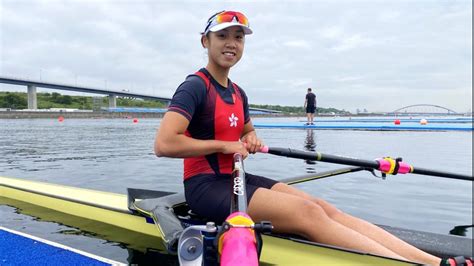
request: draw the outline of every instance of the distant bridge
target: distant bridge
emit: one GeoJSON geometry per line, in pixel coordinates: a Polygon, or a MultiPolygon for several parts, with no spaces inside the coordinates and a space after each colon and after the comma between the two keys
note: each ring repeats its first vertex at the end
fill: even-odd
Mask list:
{"type": "Polygon", "coordinates": [[[443,114],[454,115],[459,114],[459,113],[451,109],[439,105],[429,104],[414,104],[416,105],[411,105],[400,108],[393,111],[389,114],[399,115],[400,114],[406,115],[431,114],[435,115],[438,114],[443,114]]]}
{"type": "MultiPolygon", "coordinates": [[[[51,89],[71,91],[88,93],[97,94],[108,95],[109,99],[109,108],[117,108],[116,97],[129,97],[145,99],[160,100],[169,103],[171,98],[138,93],[134,93],[123,91],[118,91],[98,88],[78,86],[76,85],[64,84],[19,78],[0,76],[0,83],[27,86],[28,98],[28,109],[37,109],[37,101],[36,88],[38,87],[51,89]]],[[[279,111],[255,108],[248,108],[255,113],[279,113],[279,111]]]]}
{"type": "Polygon", "coordinates": [[[27,86],[28,94],[28,109],[37,109],[37,104],[36,89],[37,87],[61,90],[81,92],[96,94],[109,95],[109,107],[114,108],[116,107],[116,96],[127,97],[132,97],[136,98],[158,100],[168,102],[172,99],[169,98],[144,94],[127,92],[123,91],[117,91],[105,89],[65,84],[56,83],[33,80],[19,78],[9,77],[0,76],[0,83],[2,83],[27,86]]]}

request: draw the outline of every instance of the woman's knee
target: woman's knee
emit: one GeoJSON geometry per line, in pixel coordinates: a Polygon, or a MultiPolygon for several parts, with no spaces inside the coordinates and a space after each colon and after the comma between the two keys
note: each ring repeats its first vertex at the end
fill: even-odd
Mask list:
{"type": "Polygon", "coordinates": [[[326,225],[332,222],[322,207],[310,200],[302,200],[298,206],[298,216],[289,217],[288,223],[289,221],[293,226],[292,232],[310,239],[315,233],[319,228],[326,228],[326,225]]]}
{"type": "Polygon", "coordinates": [[[327,216],[328,216],[331,218],[333,218],[338,215],[344,213],[338,209],[334,206],[328,202],[322,199],[317,198],[312,201],[315,203],[323,209],[327,216]]]}
{"type": "Polygon", "coordinates": [[[301,219],[301,221],[307,225],[314,225],[315,222],[319,221],[323,221],[329,218],[326,212],[323,208],[323,207],[318,204],[315,204],[313,201],[309,200],[302,200],[302,203],[299,208],[300,208],[300,212],[302,215],[302,217],[296,217],[301,219]]]}

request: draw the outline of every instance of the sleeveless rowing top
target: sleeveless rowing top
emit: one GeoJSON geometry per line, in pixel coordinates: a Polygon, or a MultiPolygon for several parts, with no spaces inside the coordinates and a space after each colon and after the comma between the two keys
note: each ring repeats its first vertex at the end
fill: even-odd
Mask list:
{"type": "MultiPolygon", "coordinates": [[[[188,76],[185,82],[180,86],[175,94],[167,111],[174,111],[184,115],[190,122],[185,134],[190,137],[197,139],[209,140],[238,141],[240,138],[244,128],[244,124],[249,121],[247,101],[245,94],[236,84],[230,81],[227,88],[223,87],[214,80],[206,69],[201,69],[193,75],[188,76]],[[202,89],[203,82],[205,87],[205,93],[195,92],[202,89]],[[190,93],[199,95],[193,98],[189,98],[190,93]],[[200,94],[203,99],[198,99],[200,94]],[[190,103],[195,106],[189,107],[190,103]],[[201,80],[196,83],[196,79],[201,80]],[[182,103],[185,99],[187,103],[182,103]]],[[[204,156],[192,157],[184,159],[184,178],[185,180],[199,174],[230,174],[232,170],[233,154],[228,154],[215,153],[204,156]]]]}

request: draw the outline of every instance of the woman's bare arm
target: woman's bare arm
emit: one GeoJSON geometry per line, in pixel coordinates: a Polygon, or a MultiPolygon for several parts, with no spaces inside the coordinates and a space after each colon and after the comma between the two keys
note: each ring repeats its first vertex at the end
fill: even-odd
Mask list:
{"type": "Polygon", "coordinates": [[[243,144],[237,141],[236,142],[213,140],[200,140],[189,137],[184,134],[190,122],[181,114],[174,112],[167,112],[164,116],[156,135],[154,147],[155,154],[160,157],[162,156],[180,158],[193,157],[206,155],[214,153],[222,153],[227,154],[236,153],[240,153],[246,157],[248,153],[243,144]]]}

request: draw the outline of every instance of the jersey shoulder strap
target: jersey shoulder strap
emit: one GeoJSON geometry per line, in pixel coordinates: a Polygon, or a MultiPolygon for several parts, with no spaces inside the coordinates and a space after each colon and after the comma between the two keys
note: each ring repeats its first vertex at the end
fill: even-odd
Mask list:
{"type": "Polygon", "coordinates": [[[241,99],[242,99],[242,95],[241,91],[242,89],[236,84],[232,82],[233,87],[236,95],[241,99]]]}
{"type": "Polygon", "coordinates": [[[198,72],[195,72],[195,75],[199,76],[204,82],[206,87],[206,90],[209,91],[210,87],[210,78],[204,73],[200,71],[196,71],[198,72]]]}
{"type": "MultiPolygon", "coordinates": [[[[196,73],[194,74],[198,76],[204,81],[206,88],[208,92],[210,88],[210,77],[206,74],[200,71],[194,72],[196,73]]],[[[234,89],[236,95],[241,99],[242,99],[242,95],[241,90],[239,86],[233,82],[232,81],[232,85],[234,89]]]]}

